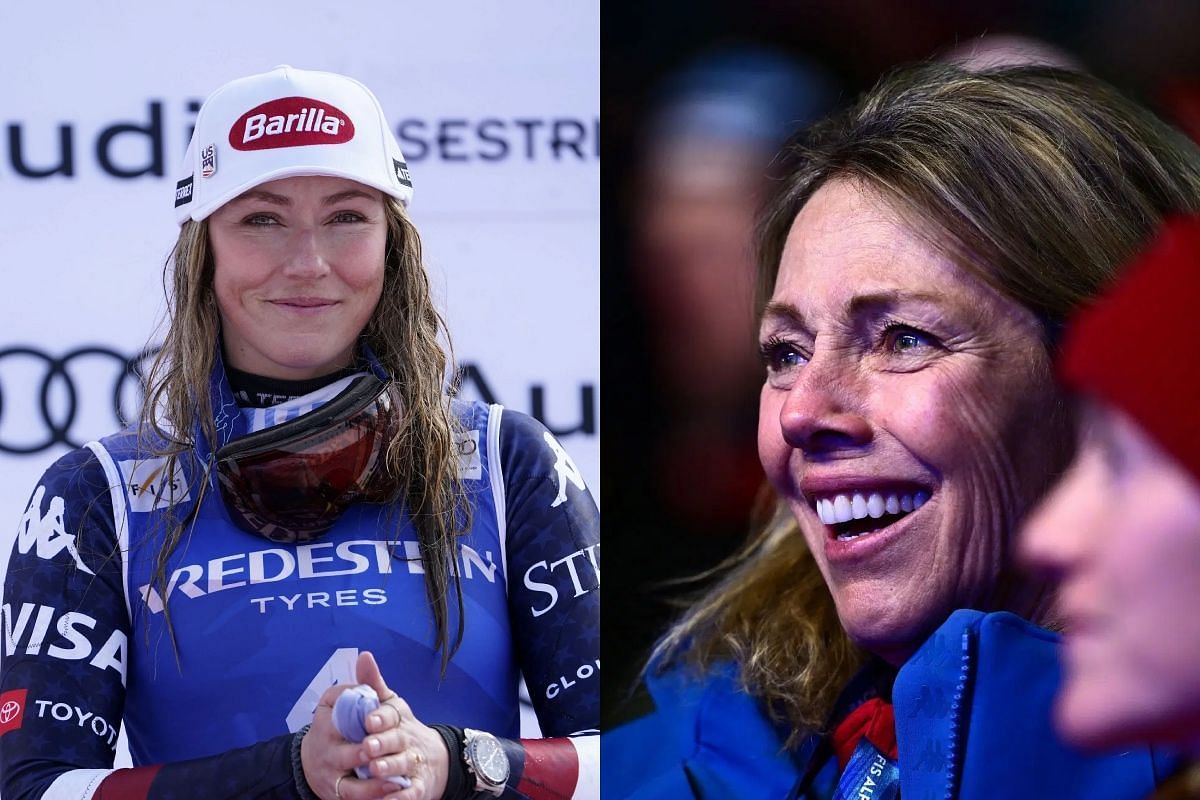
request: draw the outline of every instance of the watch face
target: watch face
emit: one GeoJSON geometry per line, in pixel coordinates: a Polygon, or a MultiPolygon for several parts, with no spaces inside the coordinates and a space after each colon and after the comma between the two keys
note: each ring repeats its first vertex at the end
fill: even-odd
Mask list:
{"type": "Polygon", "coordinates": [[[509,764],[506,756],[498,741],[491,735],[477,735],[473,736],[468,744],[470,761],[476,772],[484,781],[494,786],[503,785],[507,780],[509,773],[509,764]]]}

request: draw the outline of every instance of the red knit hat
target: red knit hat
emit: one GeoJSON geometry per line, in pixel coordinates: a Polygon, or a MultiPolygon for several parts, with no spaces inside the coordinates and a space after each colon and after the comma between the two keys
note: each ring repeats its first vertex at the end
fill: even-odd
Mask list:
{"type": "Polygon", "coordinates": [[[1166,450],[1200,481],[1200,216],[1168,219],[1158,236],[1099,300],[1076,316],[1066,334],[1058,360],[1059,374],[1067,386],[1099,397],[1129,414],[1166,450]]]}

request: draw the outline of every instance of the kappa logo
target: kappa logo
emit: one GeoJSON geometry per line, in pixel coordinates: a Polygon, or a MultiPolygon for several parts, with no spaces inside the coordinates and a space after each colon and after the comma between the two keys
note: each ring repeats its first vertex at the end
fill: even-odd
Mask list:
{"type": "Polygon", "coordinates": [[[946,768],[946,756],[940,742],[932,737],[925,737],[918,760],[912,767],[916,770],[930,772],[937,772],[946,768]]]}
{"type": "Polygon", "coordinates": [[[922,685],[917,700],[912,706],[909,717],[914,718],[921,716],[934,719],[943,719],[950,715],[951,709],[950,699],[946,690],[941,687],[936,686],[922,685]]]}
{"type": "Polygon", "coordinates": [[[65,503],[62,497],[56,496],[51,499],[45,514],[42,514],[42,502],[46,492],[45,487],[39,484],[18,526],[17,541],[19,553],[28,554],[31,549],[36,549],[37,557],[48,560],[53,560],[65,549],[81,570],[89,574],[95,574],[83,561],[78,552],[75,538],[65,532],[65,503]]]}
{"type": "Polygon", "coordinates": [[[0,694],[0,735],[18,729],[22,726],[24,710],[26,705],[27,689],[17,689],[0,694]]]}
{"type": "Polygon", "coordinates": [[[566,501],[566,489],[568,481],[573,484],[582,492],[586,489],[582,474],[570,456],[549,431],[543,433],[546,442],[557,458],[553,467],[558,477],[558,493],[550,507],[554,508],[566,501]]]}
{"type": "Polygon", "coordinates": [[[340,144],[350,141],[355,135],[354,125],[346,113],[327,103],[306,97],[284,97],[264,103],[246,112],[231,127],[228,138],[231,146],[240,151],[248,151],[325,144],[340,144]]]}

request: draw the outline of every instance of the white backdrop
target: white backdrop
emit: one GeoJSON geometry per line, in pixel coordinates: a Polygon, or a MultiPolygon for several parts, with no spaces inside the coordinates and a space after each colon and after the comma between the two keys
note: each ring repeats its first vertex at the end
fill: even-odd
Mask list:
{"type": "MultiPolygon", "coordinates": [[[[42,468],[67,449],[60,439],[80,443],[118,427],[113,398],[120,367],[115,356],[95,352],[60,361],[79,348],[96,347],[129,357],[147,344],[162,310],[161,265],[175,235],[171,198],[175,175],[195,114],[192,106],[225,80],[283,63],[348,73],[374,88],[399,134],[416,185],[412,213],[422,233],[440,304],[447,314],[459,361],[474,367],[464,393],[540,415],[562,438],[598,495],[599,365],[599,107],[598,4],[544,2],[419,4],[382,1],[336,7],[310,2],[283,5],[218,2],[181,10],[150,2],[116,22],[104,4],[77,4],[57,11],[8,6],[0,14],[0,327],[0,512],[13,522],[0,524],[0,535],[9,536],[42,468]],[[113,176],[155,167],[156,160],[167,175],[113,176]],[[70,139],[70,175],[65,175],[63,136],[70,139]],[[57,168],[59,173],[35,178],[20,173],[57,168]]],[[[139,399],[131,380],[121,388],[127,414],[139,399]]]]}
{"type": "Polygon", "coordinates": [[[5,3],[0,11],[0,479],[0,569],[6,565],[17,521],[42,470],[68,448],[118,428],[114,394],[130,413],[140,398],[131,380],[119,385],[120,362],[154,341],[153,329],[163,310],[162,264],[176,234],[171,201],[177,172],[200,100],[225,81],[283,64],[347,73],[374,89],[397,132],[415,184],[412,216],[422,234],[435,289],[450,326],[459,362],[473,367],[464,393],[535,414],[557,431],[599,499],[599,1],[448,2],[252,3],[218,0],[189,5],[143,1],[119,3],[5,3]]]}

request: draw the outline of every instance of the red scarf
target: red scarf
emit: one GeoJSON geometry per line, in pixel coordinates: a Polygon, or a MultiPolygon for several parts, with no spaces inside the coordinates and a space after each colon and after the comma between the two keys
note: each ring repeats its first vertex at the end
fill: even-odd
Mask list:
{"type": "Polygon", "coordinates": [[[831,738],[840,769],[844,770],[860,740],[865,736],[881,753],[894,761],[898,761],[898,757],[893,705],[876,697],[865,701],[844,718],[832,732],[831,738]]]}

